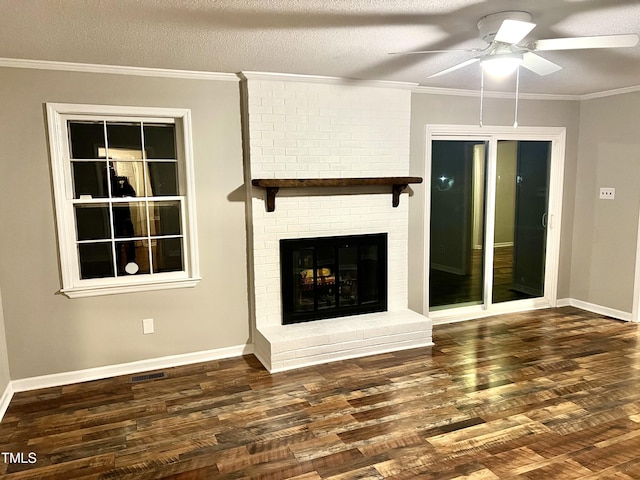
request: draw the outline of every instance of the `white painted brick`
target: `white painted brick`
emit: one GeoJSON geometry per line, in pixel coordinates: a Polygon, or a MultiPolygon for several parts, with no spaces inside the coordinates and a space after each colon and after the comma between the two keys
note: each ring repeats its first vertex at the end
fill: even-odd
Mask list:
{"type": "Polygon", "coordinates": [[[283,155],[286,153],[286,149],[283,147],[277,147],[273,146],[275,147],[262,147],[262,153],[265,155],[274,155],[272,156],[279,155],[283,155]]]}
{"type": "Polygon", "coordinates": [[[277,139],[273,140],[273,145],[276,146],[287,148],[295,148],[297,145],[297,141],[294,139],[285,138],[281,139],[277,139]]]}
{"type": "Polygon", "coordinates": [[[282,123],[285,121],[286,115],[266,114],[262,114],[261,117],[260,121],[263,123],[282,123]]]}
{"type": "Polygon", "coordinates": [[[283,98],[275,98],[271,96],[267,96],[262,98],[261,104],[262,106],[277,107],[283,107],[285,102],[283,98]]]}
{"type": "Polygon", "coordinates": [[[265,91],[269,92],[278,91],[282,91],[290,84],[280,80],[262,80],[258,82],[258,86],[265,91]]]}
{"type": "Polygon", "coordinates": [[[265,114],[269,114],[273,113],[273,107],[270,105],[266,105],[261,102],[257,104],[253,105],[249,104],[249,106],[250,114],[254,115],[265,114]]]}
{"type": "Polygon", "coordinates": [[[298,109],[296,106],[286,105],[278,106],[280,105],[273,107],[273,113],[276,114],[286,115],[299,113],[298,109]]]}
{"type": "MultiPolygon", "coordinates": [[[[249,104],[256,107],[249,117],[250,139],[259,151],[251,150],[251,172],[270,175],[265,178],[288,177],[295,178],[325,176],[341,177],[357,176],[404,175],[409,172],[410,92],[391,89],[296,82],[249,81],[249,104]],[[263,140],[273,140],[271,146],[263,140]],[[284,152],[271,148],[284,148],[284,152]]],[[[263,200],[254,196],[252,205],[256,286],[260,299],[256,323],[280,329],[279,240],[284,238],[308,237],[389,231],[389,309],[407,309],[407,257],[408,195],[402,195],[399,209],[391,208],[391,193],[347,195],[339,189],[330,197],[324,189],[306,191],[308,196],[277,196],[275,212],[265,213],[263,200]]],[[[337,333],[326,343],[305,346],[302,341],[295,343],[297,350],[282,353],[279,357],[272,355],[271,367],[280,368],[290,365],[390,348],[391,344],[404,345],[414,341],[369,333],[375,341],[370,346],[359,340],[364,333],[353,330],[341,335],[337,333]]],[[[263,193],[257,192],[256,196],[264,198],[263,193]]],[[[266,346],[256,350],[269,351],[266,346]]]]}
{"type": "Polygon", "coordinates": [[[283,131],[266,131],[262,132],[261,138],[266,139],[284,139],[285,137],[285,132],[283,131]]]}
{"type": "Polygon", "coordinates": [[[295,238],[299,236],[303,236],[305,233],[310,231],[310,227],[307,223],[302,225],[289,225],[288,228],[288,233],[294,234],[290,238],[295,238]]]}
{"type": "Polygon", "coordinates": [[[265,228],[265,232],[268,233],[282,233],[287,231],[286,225],[266,225],[265,228]]]}

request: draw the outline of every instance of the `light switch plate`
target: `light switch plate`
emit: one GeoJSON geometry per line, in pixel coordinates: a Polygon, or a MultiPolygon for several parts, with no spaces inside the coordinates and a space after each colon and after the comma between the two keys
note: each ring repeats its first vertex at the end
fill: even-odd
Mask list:
{"type": "Polygon", "coordinates": [[[153,334],[154,332],[154,322],[153,318],[149,318],[147,319],[143,319],[142,323],[143,327],[143,334],[153,334]]]}

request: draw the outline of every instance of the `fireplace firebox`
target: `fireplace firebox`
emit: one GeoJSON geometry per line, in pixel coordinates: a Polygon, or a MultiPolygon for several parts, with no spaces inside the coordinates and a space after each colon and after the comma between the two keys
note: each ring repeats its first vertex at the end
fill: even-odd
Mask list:
{"type": "Polygon", "coordinates": [[[387,233],[280,240],[281,276],[283,325],[387,310],[387,233]]]}

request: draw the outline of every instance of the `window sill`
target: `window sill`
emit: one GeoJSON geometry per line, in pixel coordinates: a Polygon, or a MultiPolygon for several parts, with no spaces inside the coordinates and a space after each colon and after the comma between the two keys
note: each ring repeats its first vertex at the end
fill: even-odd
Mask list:
{"type": "Polygon", "coordinates": [[[193,288],[200,282],[201,277],[178,280],[173,280],[161,282],[154,282],[124,285],[109,285],[85,287],[76,287],[60,290],[60,292],[69,298],[79,298],[117,294],[130,293],[159,290],[183,288],[193,288]]]}

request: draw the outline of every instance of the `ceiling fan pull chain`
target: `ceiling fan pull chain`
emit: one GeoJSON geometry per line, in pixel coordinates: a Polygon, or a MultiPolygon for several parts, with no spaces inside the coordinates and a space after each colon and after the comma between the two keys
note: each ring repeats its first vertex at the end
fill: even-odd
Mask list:
{"type": "Polygon", "coordinates": [[[483,108],[484,86],[484,70],[481,66],[480,70],[481,72],[481,78],[480,99],[480,117],[479,126],[482,127],[483,125],[483,108]]]}
{"type": "Polygon", "coordinates": [[[519,66],[516,70],[516,80],[515,101],[515,113],[514,128],[518,128],[518,111],[519,89],[520,68],[519,66]]]}

